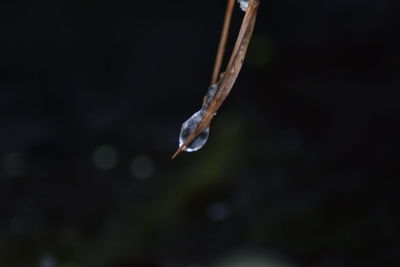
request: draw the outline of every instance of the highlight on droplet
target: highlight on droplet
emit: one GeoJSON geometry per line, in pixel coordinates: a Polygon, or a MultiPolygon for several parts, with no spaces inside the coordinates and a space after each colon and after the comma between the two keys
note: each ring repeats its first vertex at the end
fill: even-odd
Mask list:
{"type": "Polygon", "coordinates": [[[249,0],[238,0],[238,3],[240,4],[240,8],[243,9],[241,10],[245,12],[247,9],[249,4],[249,0]]]}

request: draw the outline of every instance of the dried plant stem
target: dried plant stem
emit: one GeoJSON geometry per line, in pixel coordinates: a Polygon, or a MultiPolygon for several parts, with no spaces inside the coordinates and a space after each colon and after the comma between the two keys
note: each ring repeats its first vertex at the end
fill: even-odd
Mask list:
{"type": "Polygon", "coordinates": [[[220,41],[217,54],[215,61],[211,84],[215,84],[217,81],[220,73],[224,55],[226,47],[227,40],[229,35],[229,29],[230,27],[233,10],[235,4],[235,0],[228,0],[225,16],[223,28],[221,35],[220,41]]]}
{"type": "Polygon", "coordinates": [[[260,0],[249,0],[249,4],[246,12],[231,56],[228,65],[219,82],[218,83],[218,88],[215,96],[207,108],[204,116],[196,128],[179,148],[172,157],[172,159],[174,158],[188,146],[205,128],[209,126],[213,117],[229,94],[233,86],[242,67],[244,60],[253,31],[256,19],[259,3],[260,0]]]}

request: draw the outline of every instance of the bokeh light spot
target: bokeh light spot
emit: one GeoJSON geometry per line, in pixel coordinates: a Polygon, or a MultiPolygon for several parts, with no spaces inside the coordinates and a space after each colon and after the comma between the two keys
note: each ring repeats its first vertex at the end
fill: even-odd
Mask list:
{"type": "Polygon", "coordinates": [[[100,169],[105,170],[109,170],[116,166],[118,162],[118,154],[116,150],[113,146],[107,145],[103,145],[96,148],[96,149],[93,154],[93,163],[100,169]]]}
{"type": "Polygon", "coordinates": [[[220,202],[209,205],[207,213],[210,219],[216,221],[220,221],[224,219],[229,216],[230,211],[228,206],[224,203],[220,202]]]}
{"type": "Polygon", "coordinates": [[[134,159],[133,160],[131,164],[130,170],[133,176],[139,179],[144,179],[148,178],[153,174],[155,167],[153,161],[149,158],[145,156],[139,156],[134,159]]]}
{"type": "Polygon", "coordinates": [[[8,176],[14,177],[18,177],[24,175],[26,171],[26,162],[25,158],[23,154],[18,152],[14,152],[9,154],[3,159],[2,165],[4,173],[8,176]]]}
{"type": "Polygon", "coordinates": [[[50,254],[45,254],[41,259],[39,263],[39,267],[57,267],[58,265],[56,259],[50,254]]]}

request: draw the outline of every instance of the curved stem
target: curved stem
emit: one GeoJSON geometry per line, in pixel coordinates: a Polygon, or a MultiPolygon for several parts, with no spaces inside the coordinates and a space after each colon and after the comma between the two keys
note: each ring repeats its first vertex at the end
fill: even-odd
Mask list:
{"type": "Polygon", "coordinates": [[[235,82],[242,67],[256,21],[257,13],[260,0],[249,0],[249,5],[246,11],[233,51],[226,69],[219,82],[218,88],[213,99],[208,106],[204,115],[194,131],[190,134],[182,145],[178,149],[172,157],[173,160],[180,152],[184,151],[189,144],[207,127],[209,126],[212,119],[230,92],[235,82]]]}
{"type": "Polygon", "coordinates": [[[215,61],[213,73],[211,81],[211,84],[215,84],[217,82],[220,72],[224,55],[225,50],[228,37],[229,33],[229,31],[232,15],[235,2],[235,0],[228,0],[225,16],[223,28],[221,35],[220,41],[217,54],[215,61]]]}

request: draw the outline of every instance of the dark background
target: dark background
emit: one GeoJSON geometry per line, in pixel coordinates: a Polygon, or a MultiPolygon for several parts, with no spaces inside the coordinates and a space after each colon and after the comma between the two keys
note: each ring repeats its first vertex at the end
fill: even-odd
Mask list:
{"type": "MultiPolygon", "coordinates": [[[[0,266],[76,267],[91,266],[118,267],[139,266],[194,267],[373,266],[399,266],[399,234],[397,173],[399,165],[396,143],[399,135],[397,114],[399,81],[398,1],[346,0],[306,1],[262,0],[255,31],[244,66],[230,95],[213,121],[209,141],[203,149],[195,153],[184,153],[171,162],[170,157],[176,149],[181,124],[199,108],[209,83],[225,9],[226,1],[69,1],[37,0],[0,3],[0,266]]],[[[243,15],[236,6],[228,51],[229,55],[243,15]]]]}

